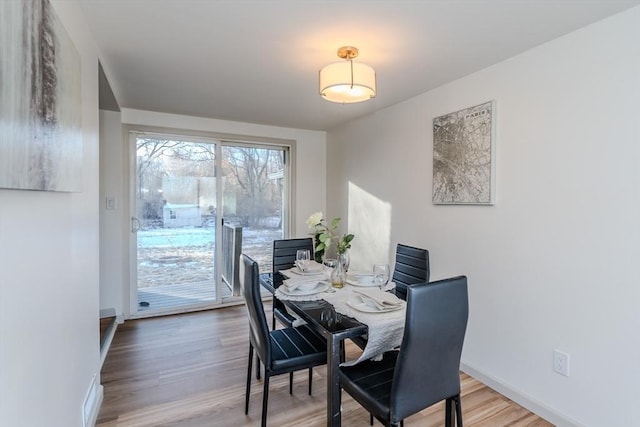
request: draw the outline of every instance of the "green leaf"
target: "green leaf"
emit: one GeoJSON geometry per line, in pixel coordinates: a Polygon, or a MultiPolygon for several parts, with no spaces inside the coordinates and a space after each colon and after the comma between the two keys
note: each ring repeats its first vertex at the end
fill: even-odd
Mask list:
{"type": "Polygon", "coordinates": [[[348,234],[346,235],[345,235],[344,239],[346,243],[347,243],[351,242],[354,238],[355,236],[352,234],[348,234]]]}
{"type": "Polygon", "coordinates": [[[313,252],[317,253],[325,250],[325,244],[323,243],[321,243],[317,245],[315,251],[313,252]]]}
{"type": "Polygon", "coordinates": [[[336,228],[341,219],[342,218],[334,218],[332,221],[331,227],[334,229],[336,228]]]}

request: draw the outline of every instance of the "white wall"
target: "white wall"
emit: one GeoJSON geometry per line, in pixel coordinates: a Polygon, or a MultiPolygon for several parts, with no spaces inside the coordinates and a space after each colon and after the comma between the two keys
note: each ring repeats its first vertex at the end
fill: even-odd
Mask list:
{"type": "Polygon", "coordinates": [[[396,242],[429,248],[433,280],[465,273],[470,286],[470,320],[462,359],[467,369],[559,425],[610,426],[639,426],[637,382],[640,377],[640,334],[638,260],[640,256],[640,167],[640,7],[636,7],[474,74],[337,129],[328,133],[328,205],[334,209],[332,215],[348,215],[349,228],[356,233],[351,256],[365,266],[384,258],[392,260],[396,242]],[[436,206],[431,203],[432,167],[432,118],[493,99],[497,104],[497,198],[495,206],[436,206]],[[559,349],[570,354],[570,378],[552,372],[552,350],[559,349]]]}
{"type": "Polygon", "coordinates": [[[124,159],[127,153],[122,142],[122,130],[120,112],[100,110],[100,248],[100,309],[115,308],[117,314],[122,315],[125,302],[124,291],[122,285],[129,277],[122,260],[122,256],[128,244],[126,229],[122,229],[123,219],[127,217],[125,201],[126,196],[124,159]],[[106,202],[107,197],[114,198],[114,209],[107,209],[106,202]]]}
{"type": "Polygon", "coordinates": [[[83,147],[83,189],[81,193],[0,190],[0,315],[0,425],[33,427],[50,426],[81,426],[83,402],[94,374],[99,376],[98,259],[98,132],[97,51],[77,4],[64,1],[52,1],[54,8],[81,55],[83,147]]]}
{"type": "MultiPolygon", "coordinates": [[[[157,127],[177,131],[222,134],[231,136],[287,140],[295,141],[295,165],[294,176],[295,194],[291,237],[306,237],[309,231],[305,222],[309,215],[317,211],[325,209],[326,199],[326,132],[269,126],[129,109],[122,109],[120,118],[122,125],[132,128],[139,126],[157,127]]],[[[105,114],[104,126],[111,128],[102,130],[112,136],[101,144],[107,166],[101,175],[102,184],[119,202],[115,218],[108,215],[114,211],[104,211],[103,217],[109,221],[103,221],[101,249],[103,253],[102,259],[101,308],[115,308],[117,313],[129,316],[127,277],[129,265],[128,241],[121,245],[119,239],[128,240],[128,234],[122,237],[122,230],[129,230],[128,189],[128,166],[126,160],[128,140],[126,136],[119,147],[111,141],[120,130],[120,124],[115,116],[105,114]],[[122,271],[123,279],[117,283],[122,271]]]]}

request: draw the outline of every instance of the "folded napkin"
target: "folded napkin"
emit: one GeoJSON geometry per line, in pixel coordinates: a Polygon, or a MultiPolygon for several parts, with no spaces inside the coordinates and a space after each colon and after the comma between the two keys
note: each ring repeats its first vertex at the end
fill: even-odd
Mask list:
{"type": "Polygon", "coordinates": [[[291,283],[286,283],[286,280],[283,285],[286,291],[290,292],[296,289],[302,285],[308,284],[311,285],[311,284],[315,285],[314,287],[318,285],[319,281],[316,279],[313,280],[299,281],[291,283]]]}
{"type": "Polygon", "coordinates": [[[299,275],[318,275],[323,273],[323,266],[315,261],[310,261],[305,269],[301,268],[296,260],[294,267],[284,271],[284,272],[293,273],[299,275]]]}
{"type": "Polygon", "coordinates": [[[317,276],[295,276],[291,275],[290,278],[283,281],[284,290],[288,292],[292,291],[296,289],[301,285],[306,284],[316,284],[320,281],[317,276]]]}
{"type": "Polygon", "coordinates": [[[376,288],[364,290],[353,289],[352,291],[360,296],[365,303],[371,304],[381,310],[392,308],[400,307],[403,302],[393,294],[386,292],[376,288]]]}

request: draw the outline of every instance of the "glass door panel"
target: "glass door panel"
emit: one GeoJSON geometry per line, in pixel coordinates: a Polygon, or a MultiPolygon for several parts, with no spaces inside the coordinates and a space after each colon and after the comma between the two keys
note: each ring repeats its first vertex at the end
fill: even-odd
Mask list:
{"type": "Polygon", "coordinates": [[[222,297],[216,288],[216,173],[216,143],[202,142],[144,135],[135,137],[136,163],[135,213],[139,226],[136,234],[137,246],[137,287],[138,311],[161,310],[214,303],[222,297]]]}
{"type": "Polygon", "coordinates": [[[285,225],[289,219],[286,217],[288,196],[288,172],[285,161],[287,152],[285,147],[232,144],[225,142],[222,148],[223,195],[222,200],[224,222],[242,226],[242,252],[250,256],[258,263],[261,272],[272,271],[272,254],[273,240],[285,237],[285,225]]]}

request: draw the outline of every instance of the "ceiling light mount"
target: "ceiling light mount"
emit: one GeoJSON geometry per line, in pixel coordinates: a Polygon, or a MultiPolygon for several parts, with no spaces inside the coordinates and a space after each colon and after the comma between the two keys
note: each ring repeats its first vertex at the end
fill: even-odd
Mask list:
{"type": "Polygon", "coordinates": [[[338,62],[330,64],[322,68],[319,73],[320,95],[325,99],[332,102],[343,103],[354,103],[368,100],[376,96],[376,79],[375,70],[368,65],[358,62],[353,62],[354,58],[358,57],[359,53],[358,48],[351,46],[342,46],[337,51],[337,56],[345,61],[338,62]]]}
{"type": "Polygon", "coordinates": [[[337,51],[337,56],[340,58],[350,60],[355,58],[359,56],[359,52],[358,48],[351,46],[341,46],[337,51]]]}

